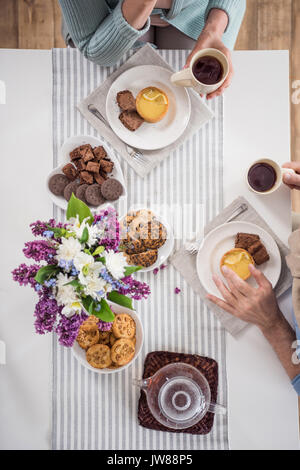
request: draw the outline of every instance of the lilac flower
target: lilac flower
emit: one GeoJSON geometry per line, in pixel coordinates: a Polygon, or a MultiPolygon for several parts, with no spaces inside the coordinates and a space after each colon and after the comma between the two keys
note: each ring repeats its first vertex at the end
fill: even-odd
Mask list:
{"type": "Polygon", "coordinates": [[[17,282],[22,286],[25,286],[29,284],[30,286],[34,288],[37,283],[34,278],[40,268],[40,266],[35,264],[33,265],[27,266],[26,264],[22,263],[19,267],[14,269],[12,272],[13,280],[17,282]]]}
{"type": "Polygon", "coordinates": [[[46,294],[43,294],[40,299],[36,305],[34,315],[36,318],[35,323],[35,329],[38,334],[43,334],[53,331],[53,329],[57,319],[57,315],[62,311],[62,307],[58,305],[55,299],[50,297],[46,294]]]}
{"type": "Polygon", "coordinates": [[[160,267],[161,270],[165,269],[167,266],[168,265],[162,264],[160,267]]]}
{"type": "Polygon", "coordinates": [[[59,322],[55,330],[59,337],[59,343],[63,346],[71,347],[76,339],[80,326],[88,317],[82,310],[81,314],[75,314],[70,317],[69,318],[61,314],[60,317],[59,322]]]}
{"type": "Polygon", "coordinates": [[[49,230],[49,228],[48,226],[60,228],[64,227],[65,226],[61,223],[56,223],[55,219],[51,219],[47,222],[43,222],[39,220],[31,224],[30,225],[33,235],[38,236],[47,236],[43,234],[49,230]]]}
{"type": "Polygon", "coordinates": [[[94,216],[94,221],[93,223],[98,225],[99,229],[103,231],[103,236],[99,241],[99,245],[105,246],[106,249],[110,249],[114,251],[118,251],[120,240],[120,228],[119,223],[117,217],[117,213],[114,208],[110,207],[105,210],[100,211],[99,213],[94,216]]]}
{"type": "Polygon", "coordinates": [[[28,258],[31,258],[38,262],[44,260],[51,264],[55,264],[54,256],[56,252],[55,248],[47,241],[40,240],[38,241],[32,241],[25,243],[25,247],[23,250],[24,255],[28,258]]]}
{"type": "Polygon", "coordinates": [[[146,299],[150,294],[150,290],[149,286],[145,283],[143,283],[132,278],[132,276],[127,276],[122,279],[122,282],[127,286],[126,288],[122,287],[118,290],[118,292],[124,295],[130,296],[132,299],[137,300],[141,300],[142,298],[146,299]]]}
{"type": "Polygon", "coordinates": [[[176,287],[174,291],[175,294],[179,294],[181,291],[181,289],[177,287],[176,287]]]}
{"type": "Polygon", "coordinates": [[[111,329],[113,322],[105,322],[101,320],[99,320],[98,325],[98,329],[101,331],[109,331],[111,329]]]}
{"type": "Polygon", "coordinates": [[[159,270],[159,268],[155,268],[153,271],[153,274],[156,275],[158,274],[159,270]]]}

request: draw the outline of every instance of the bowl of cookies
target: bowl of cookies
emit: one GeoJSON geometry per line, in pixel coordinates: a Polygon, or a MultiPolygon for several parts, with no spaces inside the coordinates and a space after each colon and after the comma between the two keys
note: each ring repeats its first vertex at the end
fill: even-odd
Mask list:
{"type": "Polygon", "coordinates": [[[79,136],[70,137],[62,146],[60,150],[60,164],[48,175],[47,182],[47,187],[48,193],[54,203],[59,207],[65,210],[72,193],[86,204],[93,210],[103,209],[106,205],[116,202],[120,199],[126,197],[126,189],[123,174],[119,163],[116,157],[100,139],[90,136],[79,136]]]}
{"type": "Polygon", "coordinates": [[[174,239],[173,232],[170,225],[162,216],[147,208],[134,208],[120,219],[120,237],[121,241],[120,246],[126,257],[128,265],[142,266],[141,272],[151,271],[158,267],[167,260],[173,249],[174,245],[174,239]]]}
{"type": "Polygon", "coordinates": [[[80,327],[77,338],[72,348],[73,354],[82,365],[92,371],[102,374],[112,374],[123,370],[131,365],[138,356],[143,345],[143,329],[141,321],[135,311],[126,308],[112,302],[108,301],[111,308],[115,314],[115,319],[109,330],[103,331],[99,330],[99,319],[91,314],[87,319],[80,327]]]}

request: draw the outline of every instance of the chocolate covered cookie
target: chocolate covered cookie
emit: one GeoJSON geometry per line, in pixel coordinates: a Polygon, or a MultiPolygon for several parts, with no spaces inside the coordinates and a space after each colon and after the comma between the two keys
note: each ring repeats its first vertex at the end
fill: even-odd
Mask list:
{"type": "Polygon", "coordinates": [[[77,189],[75,194],[77,198],[84,202],[86,205],[87,203],[85,196],[85,193],[86,189],[90,186],[87,184],[81,184],[77,189]]]}
{"type": "Polygon", "coordinates": [[[69,183],[64,189],[63,195],[68,202],[71,197],[72,193],[76,194],[76,191],[77,189],[80,185],[80,183],[76,181],[72,181],[74,182],[69,182],[69,183]]]}
{"type": "Polygon", "coordinates": [[[123,187],[121,183],[117,180],[113,178],[110,178],[103,182],[101,186],[101,191],[102,195],[106,200],[113,201],[117,200],[122,194],[123,192],[123,187]]]}
{"type": "Polygon", "coordinates": [[[105,202],[105,198],[103,196],[101,192],[101,187],[100,185],[96,183],[89,186],[88,187],[85,192],[85,197],[88,203],[93,206],[98,206],[104,203],[105,202]]]}
{"type": "Polygon", "coordinates": [[[54,174],[50,179],[48,185],[51,192],[56,195],[59,196],[63,195],[65,187],[70,183],[69,179],[63,174],[54,174]]]}

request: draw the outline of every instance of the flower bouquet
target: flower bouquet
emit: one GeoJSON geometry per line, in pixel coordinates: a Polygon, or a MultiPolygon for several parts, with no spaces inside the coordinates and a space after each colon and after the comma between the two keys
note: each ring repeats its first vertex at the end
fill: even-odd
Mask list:
{"type": "Polygon", "coordinates": [[[148,285],[133,279],[132,274],[141,268],[137,266],[127,266],[125,257],[119,249],[120,241],[117,213],[112,206],[93,215],[87,205],[72,194],[68,206],[66,216],[67,220],[66,224],[56,223],[53,218],[48,223],[39,221],[30,225],[34,236],[40,236],[45,239],[27,242],[23,251],[27,258],[31,258],[39,264],[27,265],[23,263],[12,272],[14,280],[21,285],[29,285],[37,292],[39,299],[36,305],[34,314],[36,332],[40,334],[53,331],[58,334],[60,344],[71,347],[77,336],[80,325],[87,319],[88,315],[94,315],[99,318],[98,326],[100,330],[105,331],[110,330],[114,318],[114,314],[107,300],[132,309],[132,299],[139,300],[143,298],[147,298],[150,293],[148,285]],[[42,260],[47,264],[41,265],[42,260]]]}

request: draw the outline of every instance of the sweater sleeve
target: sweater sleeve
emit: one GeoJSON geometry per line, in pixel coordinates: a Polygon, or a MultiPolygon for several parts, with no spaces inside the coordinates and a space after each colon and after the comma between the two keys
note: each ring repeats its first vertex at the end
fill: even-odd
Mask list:
{"type": "Polygon", "coordinates": [[[293,382],[291,382],[295,390],[300,397],[300,374],[296,376],[292,381],[293,382]]]}
{"type": "Polygon", "coordinates": [[[219,9],[224,10],[228,17],[228,23],[227,27],[225,31],[226,31],[231,23],[235,23],[238,18],[243,17],[246,10],[246,0],[209,0],[208,5],[206,10],[205,19],[206,20],[208,16],[211,9],[219,9]]]}
{"type": "Polygon", "coordinates": [[[123,16],[122,11],[122,5],[123,1],[119,1],[116,7],[112,10],[109,9],[106,3],[100,0],[60,0],[61,9],[71,37],[78,49],[83,53],[86,58],[101,65],[108,66],[114,65],[132,46],[140,37],[146,33],[150,25],[149,17],[145,26],[142,30],[137,30],[130,25],[123,16]]]}

